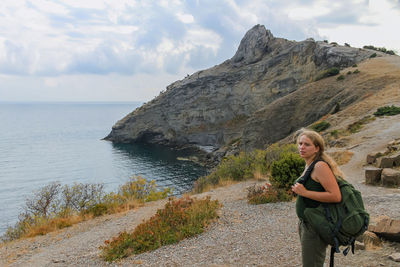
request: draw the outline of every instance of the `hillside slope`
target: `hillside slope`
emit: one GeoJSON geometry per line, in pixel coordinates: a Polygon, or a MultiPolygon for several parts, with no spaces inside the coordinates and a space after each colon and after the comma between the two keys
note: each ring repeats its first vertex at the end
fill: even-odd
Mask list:
{"type": "MultiPolygon", "coordinates": [[[[246,188],[257,181],[249,181],[217,189],[195,196],[202,197],[209,194],[213,199],[219,199],[223,205],[219,220],[209,227],[208,231],[196,237],[140,255],[127,258],[115,264],[119,266],[280,266],[300,266],[301,260],[294,203],[279,203],[250,206],[246,201],[246,188]]],[[[23,240],[18,240],[0,247],[0,266],[110,266],[99,258],[99,247],[104,241],[117,235],[120,231],[133,229],[137,225],[154,214],[157,208],[161,208],[166,201],[158,201],[127,213],[106,216],[82,223],[58,232],[23,240]]],[[[352,159],[342,167],[348,179],[362,192],[367,209],[372,217],[384,214],[400,220],[400,190],[365,185],[363,167],[366,155],[370,152],[385,147],[389,141],[400,138],[400,115],[379,118],[365,125],[359,132],[342,138],[343,147],[332,147],[329,151],[346,150],[354,152],[352,159]]],[[[365,116],[373,113],[378,107],[394,104],[400,106],[400,91],[399,84],[391,84],[374,94],[367,95],[356,104],[326,118],[332,125],[330,129],[341,129],[365,116]]],[[[336,255],[336,266],[384,266],[393,267],[399,264],[388,259],[389,254],[400,251],[400,244],[385,242],[383,249],[374,251],[356,251],[355,255],[350,254],[346,257],[336,255]]],[[[360,74],[368,74],[392,79],[396,76],[400,77],[400,57],[383,57],[367,61],[359,66],[360,74]]]]}

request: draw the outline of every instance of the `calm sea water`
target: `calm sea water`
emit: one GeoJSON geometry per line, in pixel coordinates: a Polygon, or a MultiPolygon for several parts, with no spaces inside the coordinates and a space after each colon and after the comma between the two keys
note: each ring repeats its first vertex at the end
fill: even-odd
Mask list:
{"type": "Polygon", "coordinates": [[[117,145],[101,139],[109,133],[113,124],[140,105],[140,103],[0,103],[0,234],[17,221],[26,199],[34,191],[54,181],[58,181],[62,184],[85,183],[104,183],[106,191],[117,190],[118,186],[126,182],[130,176],[140,175],[148,179],[154,179],[161,187],[170,186],[175,188],[174,193],[180,193],[189,190],[197,178],[207,172],[204,168],[188,161],[178,161],[177,157],[186,156],[162,147],[139,144],[117,145]]]}

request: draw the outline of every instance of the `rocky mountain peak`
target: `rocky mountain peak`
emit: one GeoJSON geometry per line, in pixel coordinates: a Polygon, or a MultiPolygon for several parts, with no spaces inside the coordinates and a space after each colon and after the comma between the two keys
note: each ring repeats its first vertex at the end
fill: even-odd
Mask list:
{"type": "Polygon", "coordinates": [[[268,50],[268,44],[274,37],[270,31],[265,28],[265,26],[258,24],[248,31],[243,38],[240,43],[239,47],[237,51],[231,60],[235,63],[251,64],[259,61],[268,50]]]}
{"type": "Polygon", "coordinates": [[[144,142],[164,145],[180,149],[190,146],[211,148],[213,156],[218,160],[231,151],[243,150],[250,151],[255,148],[261,148],[285,137],[296,130],[315,121],[332,111],[339,105],[342,109],[366,95],[381,89],[368,79],[358,78],[363,75],[346,75],[346,81],[338,81],[333,77],[327,82],[323,80],[315,82],[316,77],[322,72],[332,67],[343,68],[349,67],[370,57],[375,51],[324,43],[310,39],[301,42],[291,41],[281,38],[276,38],[263,25],[256,25],[245,34],[235,55],[231,59],[209,69],[199,71],[168,86],[166,91],[117,122],[110,133],[105,139],[118,143],[144,142]],[[346,86],[349,80],[357,80],[357,88],[346,86]]]}

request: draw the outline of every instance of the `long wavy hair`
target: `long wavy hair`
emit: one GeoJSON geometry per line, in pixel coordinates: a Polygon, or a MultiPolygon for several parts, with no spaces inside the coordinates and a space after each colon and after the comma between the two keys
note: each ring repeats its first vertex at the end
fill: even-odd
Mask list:
{"type": "Polygon", "coordinates": [[[311,140],[316,147],[319,147],[319,150],[313,160],[319,159],[325,161],[329,166],[336,178],[339,178],[344,179],[344,175],[342,171],[340,169],[338,165],[329,155],[325,153],[325,143],[323,137],[318,133],[314,131],[310,130],[304,130],[298,135],[297,140],[297,144],[299,144],[299,140],[301,136],[305,136],[311,140]]]}

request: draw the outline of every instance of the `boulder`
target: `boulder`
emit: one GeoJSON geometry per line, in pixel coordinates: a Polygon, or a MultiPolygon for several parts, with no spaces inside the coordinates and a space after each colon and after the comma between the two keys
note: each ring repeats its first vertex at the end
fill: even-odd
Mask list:
{"type": "Polygon", "coordinates": [[[360,243],[363,243],[366,250],[372,250],[377,249],[382,247],[382,243],[380,239],[375,233],[368,231],[366,231],[361,237],[362,242],[360,243]]]}
{"type": "Polygon", "coordinates": [[[380,184],[381,182],[381,178],[382,170],[381,168],[371,167],[367,167],[365,170],[365,183],[368,184],[373,185],[380,184]]]}
{"type": "Polygon", "coordinates": [[[396,139],[398,140],[394,140],[388,143],[387,147],[389,151],[396,151],[400,149],[400,139],[396,139]]]}
{"type": "Polygon", "coordinates": [[[394,163],[393,158],[392,158],[388,156],[384,156],[384,157],[379,158],[377,162],[378,162],[378,167],[381,168],[392,168],[394,163]]]}
{"type": "Polygon", "coordinates": [[[377,158],[381,157],[386,151],[375,151],[377,152],[373,152],[367,155],[366,162],[367,160],[367,164],[372,164],[376,162],[377,158]]]}
{"type": "Polygon", "coordinates": [[[389,259],[390,259],[396,262],[400,262],[400,253],[395,253],[390,255],[389,254],[389,259]]]}
{"type": "Polygon", "coordinates": [[[395,187],[400,186],[400,171],[398,170],[393,169],[389,168],[384,168],[381,175],[382,185],[388,187],[395,187]]]}
{"type": "Polygon", "coordinates": [[[390,157],[393,161],[393,166],[398,167],[400,166],[400,151],[396,153],[390,156],[390,157]]]}
{"type": "Polygon", "coordinates": [[[382,237],[390,241],[400,242],[400,220],[394,220],[387,216],[381,216],[376,219],[376,223],[374,224],[370,224],[368,228],[368,231],[375,233],[377,236],[382,237]]]}

